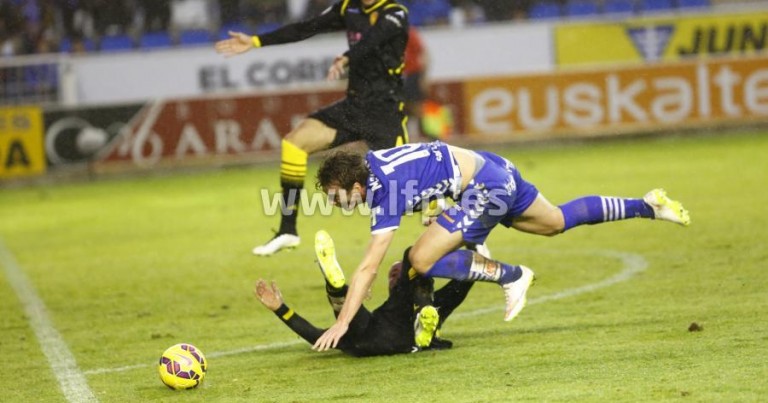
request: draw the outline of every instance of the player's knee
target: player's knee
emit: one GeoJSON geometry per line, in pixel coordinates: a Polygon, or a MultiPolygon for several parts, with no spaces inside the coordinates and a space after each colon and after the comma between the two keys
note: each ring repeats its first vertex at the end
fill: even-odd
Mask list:
{"type": "Polygon", "coordinates": [[[289,143],[293,146],[306,152],[308,147],[307,146],[306,135],[301,134],[301,131],[294,130],[284,137],[282,141],[289,143]]]}
{"type": "Polygon", "coordinates": [[[425,253],[419,253],[420,249],[416,248],[411,248],[408,255],[408,259],[412,268],[422,275],[426,274],[431,268],[434,263],[430,257],[425,253]]]}

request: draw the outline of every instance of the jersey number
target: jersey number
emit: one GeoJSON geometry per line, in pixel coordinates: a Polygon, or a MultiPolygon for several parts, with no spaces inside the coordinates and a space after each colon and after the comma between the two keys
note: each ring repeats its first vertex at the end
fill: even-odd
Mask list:
{"type": "Polygon", "coordinates": [[[421,148],[421,144],[407,144],[396,148],[381,150],[373,152],[377,159],[388,164],[380,166],[384,174],[388,175],[394,172],[396,167],[410,161],[429,156],[429,150],[421,148]]]}

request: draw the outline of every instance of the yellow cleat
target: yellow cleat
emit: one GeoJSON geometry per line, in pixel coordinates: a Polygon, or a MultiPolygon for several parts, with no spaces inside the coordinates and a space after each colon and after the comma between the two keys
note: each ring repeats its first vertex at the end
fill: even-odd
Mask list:
{"type": "Polygon", "coordinates": [[[431,343],[436,331],[439,321],[439,316],[436,307],[429,305],[423,307],[417,315],[414,325],[416,347],[424,348],[430,346],[431,343]]]}
{"type": "Polygon", "coordinates": [[[316,233],[315,240],[315,252],[318,265],[326,280],[332,287],[339,289],[345,285],[345,276],[337,260],[335,253],[335,246],[333,240],[325,230],[321,230],[316,233]]]}
{"type": "Polygon", "coordinates": [[[673,200],[668,197],[665,190],[661,189],[653,189],[646,194],[643,199],[645,202],[653,208],[655,215],[655,219],[665,220],[685,226],[689,226],[691,221],[689,213],[679,201],[673,200]]]}

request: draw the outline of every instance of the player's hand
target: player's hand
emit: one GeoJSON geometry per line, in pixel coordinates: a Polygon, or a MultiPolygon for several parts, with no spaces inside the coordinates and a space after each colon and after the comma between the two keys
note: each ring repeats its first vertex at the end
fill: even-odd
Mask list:
{"type": "Polygon", "coordinates": [[[254,47],[251,36],[240,32],[229,31],[230,38],[216,42],[215,47],[216,52],[222,54],[227,57],[229,57],[246,52],[254,47]]]}
{"type": "Polygon", "coordinates": [[[276,311],[283,303],[283,299],[279,289],[274,281],[271,282],[271,286],[267,285],[266,281],[259,279],[256,284],[254,289],[254,293],[261,303],[266,307],[272,311],[276,311]]]}
{"type": "Polygon", "coordinates": [[[328,81],[333,81],[338,80],[345,74],[346,70],[349,60],[347,57],[342,55],[335,58],[333,63],[330,67],[328,71],[327,78],[328,81]]]}
{"type": "Polygon", "coordinates": [[[332,348],[336,348],[340,340],[348,330],[348,324],[339,323],[337,322],[332,326],[322,335],[318,339],[313,346],[312,349],[318,351],[318,352],[325,351],[332,348]]]}

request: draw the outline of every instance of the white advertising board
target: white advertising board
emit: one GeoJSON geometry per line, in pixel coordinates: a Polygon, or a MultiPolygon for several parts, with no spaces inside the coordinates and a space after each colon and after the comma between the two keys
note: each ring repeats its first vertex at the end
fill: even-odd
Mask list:
{"type": "MultiPolygon", "coordinates": [[[[104,55],[87,55],[71,59],[77,90],[76,103],[80,105],[94,105],[142,101],[148,99],[188,97],[214,93],[239,93],[270,89],[286,89],[302,87],[309,83],[315,86],[324,81],[327,69],[334,57],[347,50],[345,34],[335,33],[296,43],[262,48],[237,57],[225,58],[215,53],[212,46],[151,51],[142,51],[104,55]]],[[[553,67],[552,52],[551,26],[544,24],[506,24],[502,25],[462,29],[440,28],[425,30],[423,36],[429,50],[431,62],[430,76],[433,80],[465,78],[531,72],[551,71],[553,67]]]]}

